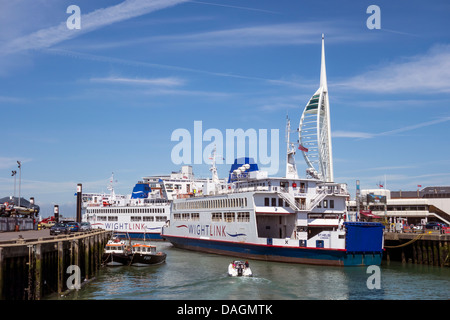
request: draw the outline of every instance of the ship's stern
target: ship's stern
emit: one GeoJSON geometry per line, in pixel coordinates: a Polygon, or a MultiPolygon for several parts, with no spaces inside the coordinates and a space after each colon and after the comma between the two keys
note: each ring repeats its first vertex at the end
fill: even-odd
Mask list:
{"type": "Polygon", "coordinates": [[[367,222],[345,222],[344,225],[346,229],[346,255],[343,261],[345,266],[349,266],[380,265],[382,259],[384,247],[384,227],[381,223],[367,222]]]}

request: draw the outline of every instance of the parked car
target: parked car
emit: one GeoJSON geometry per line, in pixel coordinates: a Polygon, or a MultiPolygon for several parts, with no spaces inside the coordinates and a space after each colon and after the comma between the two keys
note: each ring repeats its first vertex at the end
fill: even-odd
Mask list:
{"type": "Polygon", "coordinates": [[[69,227],[64,223],[57,223],[51,227],[50,230],[50,235],[66,234],[70,233],[69,227]]]}
{"type": "Polygon", "coordinates": [[[75,222],[66,222],[66,224],[68,227],[71,233],[72,232],[76,232],[80,231],[80,227],[79,223],[75,222]]]}
{"type": "Polygon", "coordinates": [[[443,228],[445,228],[447,227],[446,224],[434,221],[432,222],[430,222],[426,224],[425,229],[430,229],[439,230],[443,228]]]}
{"type": "Polygon", "coordinates": [[[91,231],[92,229],[90,222],[81,222],[80,231],[91,231]]]}
{"type": "Polygon", "coordinates": [[[50,228],[56,224],[56,221],[52,220],[45,222],[41,222],[40,224],[42,229],[50,228]]]}

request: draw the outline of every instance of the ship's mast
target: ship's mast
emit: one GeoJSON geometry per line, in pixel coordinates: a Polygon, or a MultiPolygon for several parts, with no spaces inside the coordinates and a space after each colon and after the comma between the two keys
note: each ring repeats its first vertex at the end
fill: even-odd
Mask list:
{"type": "Polygon", "coordinates": [[[114,172],[112,172],[112,175],[109,182],[110,182],[110,183],[107,188],[110,192],[111,190],[111,199],[114,200],[115,200],[116,196],[115,198],[114,184],[115,180],[114,182],[114,172]]]}
{"type": "Polygon", "coordinates": [[[295,148],[294,144],[290,142],[290,120],[287,116],[286,131],[287,152],[286,161],[286,178],[294,179],[298,179],[298,175],[295,160],[295,148]]]}
{"type": "Polygon", "coordinates": [[[219,183],[219,179],[216,164],[216,147],[215,145],[212,154],[210,158],[212,161],[211,166],[209,170],[211,171],[212,177],[212,182],[215,183],[219,183]]]}

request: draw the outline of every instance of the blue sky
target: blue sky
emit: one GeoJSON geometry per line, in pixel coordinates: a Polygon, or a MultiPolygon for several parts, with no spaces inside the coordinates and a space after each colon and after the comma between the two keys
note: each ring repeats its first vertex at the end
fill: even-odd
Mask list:
{"type": "MultiPolygon", "coordinates": [[[[305,105],[319,86],[321,36],[324,32],[330,106],[335,180],[347,184],[354,197],[355,180],[359,179],[363,188],[375,188],[377,183],[386,181],[389,189],[415,190],[418,185],[450,185],[450,19],[450,3],[446,1],[238,1],[118,0],[114,1],[0,0],[0,116],[2,120],[0,163],[0,196],[12,195],[14,186],[11,170],[17,170],[16,160],[22,161],[22,195],[27,198],[34,196],[41,206],[74,205],[76,184],[82,183],[85,192],[105,191],[111,172],[115,173],[117,193],[130,193],[134,183],[143,176],[166,173],[180,169],[171,159],[171,151],[178,142],[170,141],[173,131],[182,127],[193,133],[194,121],[202,121],[203,131],[212,128],[225,133],[226,129],[279,129],[279,177],[284,175],[285,151],[284,136],[286,113],[296,129],[305,105]],[[366,27],[368,5],[379,5],[381,12],[381,30],[371,30],[366,27]],[[69,30],[65,21],[71,16],[66,11],[69,5],[78,5],[81,11],[81,30],[69,30]]],[[[194,165],[194,172],[200,176],[209,176],[208,163],[194,165]]],[[[296,159],[300,176],[305,177],[305,162],[299,153],[296,159]]],[[[220,176],[226,176],[230,165],[224,164],[218,167],[220,176]]]]}

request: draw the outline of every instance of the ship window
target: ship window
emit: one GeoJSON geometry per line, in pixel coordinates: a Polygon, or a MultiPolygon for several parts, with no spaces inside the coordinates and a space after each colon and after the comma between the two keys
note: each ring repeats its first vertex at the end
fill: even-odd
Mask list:
{"type": "Polygon", "coordinates": [[[223,221],[222,220],[222,213],[212,213],[212,221],[217,222],[223,221]]]}
{"type": "Polygon", "coordinates": [[[328,208],[328,200],[323,200],[323,208],[328,208]]]}
{"type": "Polygon", "coordinates": [[[278,201],[278,205],[279,207],[283,207],[283,199],[279,198],[278,201]]]}
{"type": "Polygon", "coordinates": [[[276,198],[272,198],[271,201],[271,206],[276,206],[276,198]]]}
{"type": "Polygon", "coordinates": [[[131,215],[130,220],[135,222],[136,221],[141,221],[142,219],[142,217],[140,216],[132,216],[131,215]]]}
{"type": "Polygon", "coordinates": [[[165,216],[157,216],[155,217],[157,222],[163,222],[167,220],[167,217],[165,216]]]}
{"type": "Polygon", "coordinates": [[[174,216],[174,220],[180,220],[181,218],[181,214],[177,213],[175,213],[174,216]]]}
{"type": "Polygon", "coordinates": [[[108,216],[108,221],[118,221],[118,217],[116,216],[108,216]]]}
{"type": "Polygon", "coordinates": [[[144,216],[143,219],[143,221],[150,221],[150,222],[154,221],[154,217],[152,216],[144,216]]]}
{"type": "Polygon", "coordinates": [[[199,219],[199,213],[191,213],[191,220],[198,221],[199,219]]]}
{"type": "Polygon", "coordinates": [[[330,208],[334,208],[334,200],[330,200],[330,204],[329,202],[330,205],[330,208]]]}
{"type": "Polygon", "coordinates": [[[269,198],[264,198],[264,205],[266,206],[270,206],[269,200],[270,202],[269,198]]]}
{"type": "Polygon", "coordinates": [[[237,221],[240,222],[249,222],[250,220],[250,216],[249,212],[238,212],[237,221]]]}
{"type": "Polygon", "coordinates": [[[225,212],[224,214],[224,218],[225,222],[234,222],[235,220],[235,213],[233,212],[225,212]]]}

